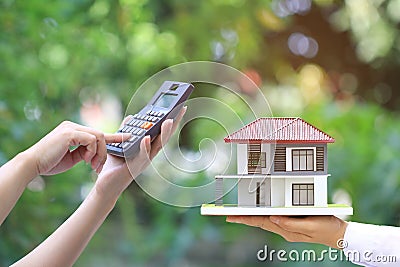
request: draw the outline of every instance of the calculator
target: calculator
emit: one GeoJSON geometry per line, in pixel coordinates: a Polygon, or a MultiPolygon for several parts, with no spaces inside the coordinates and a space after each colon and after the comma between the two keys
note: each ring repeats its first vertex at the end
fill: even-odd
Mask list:
{"type": "Polygon", "coordinates": [[[132,158],[140,151],[140,142],[146,135],[150,135],[152,141],[160,134],[162,122],[170,118],[175,118],[192,92],[194,88],[193,84],[173,81],[165,81],[146,106],[137,113],[133,115],[131,119],[121,126],[117,133],[131,133],[132,135],[130,139],[121,143],[115,143],[107,144],[107,153],[121,157],[132,158]]]}

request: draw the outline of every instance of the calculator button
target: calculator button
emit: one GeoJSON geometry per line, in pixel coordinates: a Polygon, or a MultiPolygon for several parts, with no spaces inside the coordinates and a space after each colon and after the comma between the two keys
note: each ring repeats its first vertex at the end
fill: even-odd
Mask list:
{"type": "Polygon", "coordinates": [[[132,126],[133,126],[133,124],[137,121],[135,119],[131,119],[127,124],[127,125],[132,126]]]}
{"type": "Polygon", "coordinates": [[[153,125],[153,123],[149,122],[145,122],[141,127],[141,128],[146,129],[148,129],[152,127],[153,125]]]}
{"type": "Polygon", "coordinates": [[[128,141],[129,142],[133,142],[138,138],[136,136],[132,136],[128,141]]]}
{"type": "Polygon", "coordinates": [[[122,146],[122,148],[126,149],[126,148],[130,146],[132,144],[129,142],[124,142],[122,146]]]}
{"type": "Polygon", "coordinates": [[[159,119],[156,117],[152,117],[151,121],[154,122],[155,122],[159,119]]]}
{"type": "Polygon", "coordinates": [[[149,115],[154,116],[154,115],[156,112],[155,111],[151,111],[149,115]]]}
{"type": "Polygon", "coordinates": [[[134,118],[138,118],[139,115],[138,114],[134,114],[133,117],[134,118]]]}
{"type": "Polygon", "coordinates": [[[147,111],[146,113],[148,116],[151,112],[152,111],[147,111]]]}
{"type": "Polygon", "coordinates": [[[143,129],[139,129],[138,133],[136,134],[139,135],[140,135],[144,133],[146,131],[143,129]]]}
{"type": "Polygon", "coordinates": [[[148,121],[150,117],[151,116],[145,116],[144,120],[148,121]]]}
{"type": "Polygon", "coordinates": [[[160,117],[164,116],[164,113],[160,112],[159,112],[157,116],[160,117]]]}

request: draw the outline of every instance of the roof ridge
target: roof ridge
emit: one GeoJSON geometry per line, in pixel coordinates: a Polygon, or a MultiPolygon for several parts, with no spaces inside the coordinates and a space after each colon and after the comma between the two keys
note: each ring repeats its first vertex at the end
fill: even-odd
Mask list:
{"type": "Polygon", "coordinates": [[[270,142],[283,141],[285,140],[290,142],[297,140],[300,142],[307,141],[323,142],[330,143],[335,142],[335,138],[299,117],[260,117],[237,130],[224,138],[224,142],[236,142],[254,140],[265,141],[270,142]]]}
{"type": "Polygon", "coordinates": [[[300,119],[299,117],[287,118],[284,117],[280,118],[276,118],[278,119],[282,119],[291,120],[289,121],[284,125],[283,125],[277,129],[272,133],[268,135],[268,137],[273,136],[274,132],[276,135],[278,131],[280,131],[285,128],[292,124],[299,119],[300,119]]]}

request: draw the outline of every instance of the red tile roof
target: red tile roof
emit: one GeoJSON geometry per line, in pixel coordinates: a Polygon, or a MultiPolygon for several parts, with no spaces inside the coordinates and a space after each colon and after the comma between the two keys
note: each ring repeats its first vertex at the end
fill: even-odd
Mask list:
{"type": "Polygon", "coordinates": [[[228,143],[246,143],[250,142],[261,143],[331,143],[335,141],[332,137],[308,123],[300,118],[260,118],[224,138],[224,141],[228,143]]]}

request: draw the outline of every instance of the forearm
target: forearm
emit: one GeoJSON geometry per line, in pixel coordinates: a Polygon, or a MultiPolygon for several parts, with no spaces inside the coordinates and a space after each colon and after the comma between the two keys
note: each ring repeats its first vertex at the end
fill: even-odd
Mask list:
{"type": "Polygon", "coordinates": [[[37,176],[37,170],[33,161],[33,157],[31,157],[30,152],[26,151],[19,154],[0,168],[0,225],[1,225],[23,192],[27,185],[31,180],[37,176]]]}
{"type": "Polygon", "coordinates": [[[117,199],[110,200],[98,194],[94,187],[88,196],[77,210],[51,235],[47,239],[31,252],[12,266],[72,266],[84,249],[94,234],[101,225],[114,206],[117,199]]]}

